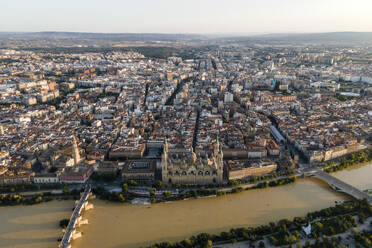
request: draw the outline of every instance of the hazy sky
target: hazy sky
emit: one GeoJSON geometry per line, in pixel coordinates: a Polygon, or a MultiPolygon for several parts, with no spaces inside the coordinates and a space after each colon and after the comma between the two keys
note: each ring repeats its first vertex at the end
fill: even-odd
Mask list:
{"type": "Polygon", "coordinates": [[[372,0],[0,0],[0,31],[53,31],[108,32],[150,32],[173,33],[230,33],[305,32],[352,31],[372,31],[372,0]]]}

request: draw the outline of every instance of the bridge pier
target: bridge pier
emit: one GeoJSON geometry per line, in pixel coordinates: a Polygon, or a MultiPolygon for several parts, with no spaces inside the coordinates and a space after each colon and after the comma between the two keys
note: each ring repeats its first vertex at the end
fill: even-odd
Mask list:
{"type": "Polygon", "coordinates": [[[85,204],[85,209],[86,211],[94,208],[94,205],[90,203],[87,202],[86,206],[85,204]]]}
{"type": "Polygon", "coordinates": [[[76,220],[75,226],[81,227],[79,226],[84,225],[88,224],[88,219],[83,219],[82,215],[81,217],[80,215],[76,220]]]}
{"type": "Polygon", "coordinates": [[[72,248],[71,243],[71,239],[74,240],[82,237],[82,233],[76,230],[76,227],[80,227],[81,225],[88,224],[88,219],[83,219],[82,214],[81,215],[82,210],[87,210],[92,209],[94,208],[93,204],[88,203],[88,198],[92,195],[90,186],[87,186],[81,196],[80,200],[75,202],[75,208],[72,214],[68,225],[65,230],[63,237],[59,246],[59,248],[72,248]]]}
{"type": "Polygon", "coordinates": [[[71,233],[71,237],[74,241],[75,240],[82,237],[82,233],[78,231],[76,231],[76,229],[71,233]]]}

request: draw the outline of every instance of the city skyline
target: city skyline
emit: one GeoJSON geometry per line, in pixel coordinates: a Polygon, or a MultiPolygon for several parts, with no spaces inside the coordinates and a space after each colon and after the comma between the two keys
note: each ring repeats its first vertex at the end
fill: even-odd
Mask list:
{"type": "Polygon", "coordinates": [[[32,1],[32,2],[20,0],[3,2],[3,12],[0,18],[0,31],[7,32],[29,32],[52,31],[84,32],[105,33],[187,33],[212,34],[301,33],[332,32],[350,31],[361,32],[372,31],[372,17],[368,13],[372,6],[372,2],[367,0],[357,0],[352,2],[344,0],[338,1],[333,0],[321,1],[301,1],[287,0],[279,1],[269,0],[259,1],[255,0],[251,1],[237,0],[233,3],[221,0],[215,1],[208,0],[202,1],[180,1],[174,2],[169,0],[155,1],[144,0],[135,2],[108,0],[103,5],[101,0],[74,2],[70,0],[62,2],[50,2],[42,0],[32,1]]]}

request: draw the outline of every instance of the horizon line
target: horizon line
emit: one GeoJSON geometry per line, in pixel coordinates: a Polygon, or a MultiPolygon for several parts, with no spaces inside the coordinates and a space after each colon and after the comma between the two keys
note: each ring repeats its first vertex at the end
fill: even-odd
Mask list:
{"type": "Polygon", "coordinates": [[[37,31],[1,31],[0,29],[0,33],[9,33],[20,34],[53,33],[70,33],[75,34],[73,33],[92,34],[147,34],[170,35],[260,35],[283,34],[315,34],[338,33],[372,33],[372,31],[345,31],[347,30],[339,31],[330,31],[308,32],[295,32],[297,31],[289,32],[291,31],[283,32],[215,32],[211,33],[193,32],[102,32],[80,31],[55,31],[51,30],[37,31]]]}

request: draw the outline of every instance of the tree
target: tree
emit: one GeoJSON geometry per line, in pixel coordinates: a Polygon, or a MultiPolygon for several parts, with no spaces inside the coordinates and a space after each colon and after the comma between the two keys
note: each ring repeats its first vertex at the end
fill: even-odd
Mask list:
{"type": "Polygon", "coordinates": [[[118,198],[120,202],[124,203],[125,202],[125,198],[124,198],[123,194],[119,194],[118,198]]]}
{"type": "Polygon", "coordinates": [[[163,192],[163,196],[166,198],[169,198],[171,195],[171,193],[167,191],[165,192],[163,192]]]}
{"type": "Polygon", "coordinates": [[[232,186],[236,186],[239,185],[239,182],[235,180],[229,180],[229,184],[232,186]]]}
{"type": "Polygon", "coordinates": [[[323,229],[323,224],[319,222],[315,222],[314,224],[316,228],[320,231],[323,229]]]}
{"type": "Polygon", "coordinates": [[[208,240],[205,246],[207,248],[212,248],[213,246],[213,242],[210,240],[208,240]]]}
{"type": "Polygon", "coordinates": [[[159,180],[154,184],[154,187],[158,189],[162,188],[163,184],[163,182],[159,180]]]}
{"type": "Polygon", "coordinates": [[[125,194],[128,194],[128,184],[124,183],[126,184],[123,184],[122,188],[122,192],[125,194]]]}
{"type": "Polygon", "coordinates": [[[186,248],[192,248],[194,243],[193,241],[189,239],[184,239],[186,240],[181,241],[181,245],[186,248]]]}
{"type": "Polygon", "coordinates": [[[60,219],[59,226],[62,228],[66,228],[69,223],[69,219],[62,219],[61,221],[60,219]]]}
{"type": "Polygon", "coordinates": [[[154,196],[155,194],[155,190],[151,188],[149,191],[150,195],[150,196],[154,196]]]}
{"type": "Polygon", "coordinates": [[[68,186],[65,184],[63,186],[63,194],[68,195],[70,191],[69,190],[68,186]]]}
{"type": "Polygon", "coordinates": [[[128,184],[131,186],[136,186],[137,184],[138,183],[134,180],[129,180],[128,184]]]}
{"type": "Polygon", "coordinates": [[[35,199],[35,203],[39,203],[44,199],[40,196],[39,196],[35,199]]]}

